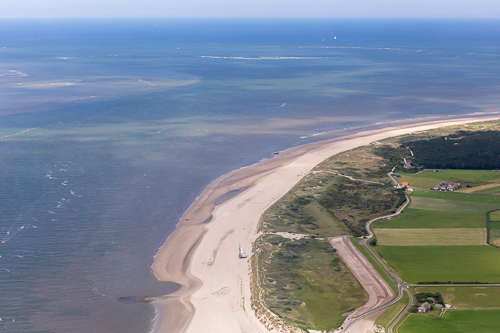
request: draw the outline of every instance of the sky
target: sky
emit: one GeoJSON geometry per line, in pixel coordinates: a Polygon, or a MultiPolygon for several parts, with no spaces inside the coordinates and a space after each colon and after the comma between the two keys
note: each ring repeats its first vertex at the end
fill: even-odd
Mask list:
{"type": "Polygon", "coordinates": [[[275,18],[286,17],[376,18],[500,18],[500,0],[0,0],[0,18],[95,18],[118,17],[271,17],[275,18]]]}

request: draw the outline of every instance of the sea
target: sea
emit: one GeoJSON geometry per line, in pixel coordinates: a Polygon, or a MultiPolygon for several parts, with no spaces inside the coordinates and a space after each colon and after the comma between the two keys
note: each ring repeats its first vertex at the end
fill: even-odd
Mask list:
{"type": "Polygon", "coordinates": [[[500,20],[193,19],[93,19],[65,20],[3,19],[0,24],[0,332],[62,332],[151,332],[156,314],[153,305],[129,301],[136,297],[165,295],[178,289],[174,283],[157,281],[150,267],[156,252],[176,227],[178,219],[208,185],[223,174],[273,157],[273,153],[299,145],[371,129],[417,121],[499,113],[500,104],[500,20]]]}

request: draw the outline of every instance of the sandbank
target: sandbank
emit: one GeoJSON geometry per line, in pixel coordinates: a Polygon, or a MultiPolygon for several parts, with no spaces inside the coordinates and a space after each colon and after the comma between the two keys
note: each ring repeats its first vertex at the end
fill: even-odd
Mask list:
{"type": "Polygon", "coordinates": [[[153,331],[164,333],[191,332],[229,333],[242,332],[286,332],[287,328],[281,328],[262,323],[251,307],[251,275],[250,258],[254,241],[259,237],[258,228],[261,214],[284,195],[318,164],[333,155],[387,138],[436,128],[475,122],[500,119],[500,115],[484,117],[434,121],[374,130],[297,147],[282,152],[276,157],[252,166],[234,171],[221,177],[209,185],[183,216],[176,229],[157,253],[152,266],[153,272],[159,280],[179,283],[179,290],[154,302],[159,314],[153,331]],[[240,245],[248,255],[248,259],[239,259],[237,250],[240,245]]]}

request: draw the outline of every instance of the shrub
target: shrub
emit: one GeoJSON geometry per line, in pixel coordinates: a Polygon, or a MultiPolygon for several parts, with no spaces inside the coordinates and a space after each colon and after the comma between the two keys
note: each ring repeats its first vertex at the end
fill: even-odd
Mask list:
{"type": "Polygon", "coordinates": [[[296,253],[292,251],[287,251],[289,252],[281,252],[280,254],[283,258],[288,259],[294,259],[299,257],[300,256],[296,253]]]}

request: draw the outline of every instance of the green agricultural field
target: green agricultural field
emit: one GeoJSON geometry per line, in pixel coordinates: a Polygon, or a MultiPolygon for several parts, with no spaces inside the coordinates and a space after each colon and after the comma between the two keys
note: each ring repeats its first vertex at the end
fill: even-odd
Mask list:
{"type": "Polygon", "coordinates": [[[475,194],[492,195],[498,196],[499,194],[500,196],[500,186],[496,186],[496,187],[489,188],[487,189],[479,190],[472,192],[475,194]]]}
{"type": "Polygon", "coordinates": [[[416,191],[412,193],[411,197],[413,198],[418,197],[434,199],[441,199],[453,201],[473,202],[480,203],[495,204],[500,208],[500,197],[489,196],[485,196],[472,194],[468,194],[453,192],[444,192],[427,190],[425,191],[416,191]]]}
{"type": "Polygon", "coordinates": [[[496,171],[480,170],[473,170],[441,169],[436,172],[432,170],[425,170],[414,177],[423,178],[434,179],[438,181],[436,184],[442,181],[475,182],[500,182],[500,172],[496,171]]]}
{"type": "Polygon", "coordinates": [[[490,221],[496,221],[500,222],[500,210],[492,212],[490,214],[490,221]]]}
{"type": "Polygon", "coordinates": [[[406,208],[402,213],[390,220],[382,221],[378,221],[371,225],[374,228],[486,228],[486,217],[484,214],[460,212],[417,209],[406,208]]]}
{"type": "Polygon", "coordinates": [[[448,287],[445,286],[441,287],[415,287],[415,293],[435,293],[439,292],[443,297],[445,303],[453,305],[458,310],[469,310],[492,309],[500,309],[500,287],[462,287],[450,286],[448,287]]]}
{"type": "Polygon", "coordinates": [[[416,209],[431,210],[442,211],[446,211],[458,213],[480,213],[484,214],[492,210],[500,208],[500,197],[499,200],[499,204],[484,203],[476,202],[471,202],[452,200],[448,200],[433,198],[418,197],[412,196],[411,201],[409,208],[416,209]]]}
{"type": "Polygon", "coordinates": [[[500,222],[494,222],[490,221],[489,227],[490,231],[496,230],[500,230],[500,222]]]}
{"type": "Polygon", "coordinates": [[[410,315],[406,321],[401,326],[398,331],[400,333],[427,333],[431,332],[448,333],[496,333],[500,332],[500,310],[465,311],[460,311],[447,311],[443,317],[434,317],[416,314],[410,315]]]}
{"type": "Polygon", "coordinates": [[[487,245],[487,233],[486,228],[440,228],[426,229],[422,228],[412,229],[395,229],[379,228],[381,229],[373,229],[377,239],[377,245],[382,246],[459,246],[482,245],[487,245]]]}
{"type": "MultiPolygon", "coordinates": [[[[500,247],[500,230],[491,230],[490,228],[490,236],[489,240],[491,244],[495,246],[500,247]]],[[[499,222],[494,222],[494,226],[497,227],[498,227],[499,222]]]]}
{"type": "Polygon", "coordinates": [[[492,246],[429,246],[425,247],[419,246],[375,246],[374,249],[402,276],[404,280],[410,283],[427,282],[471,282],[500,283],[500,249],[492,246]]]}

